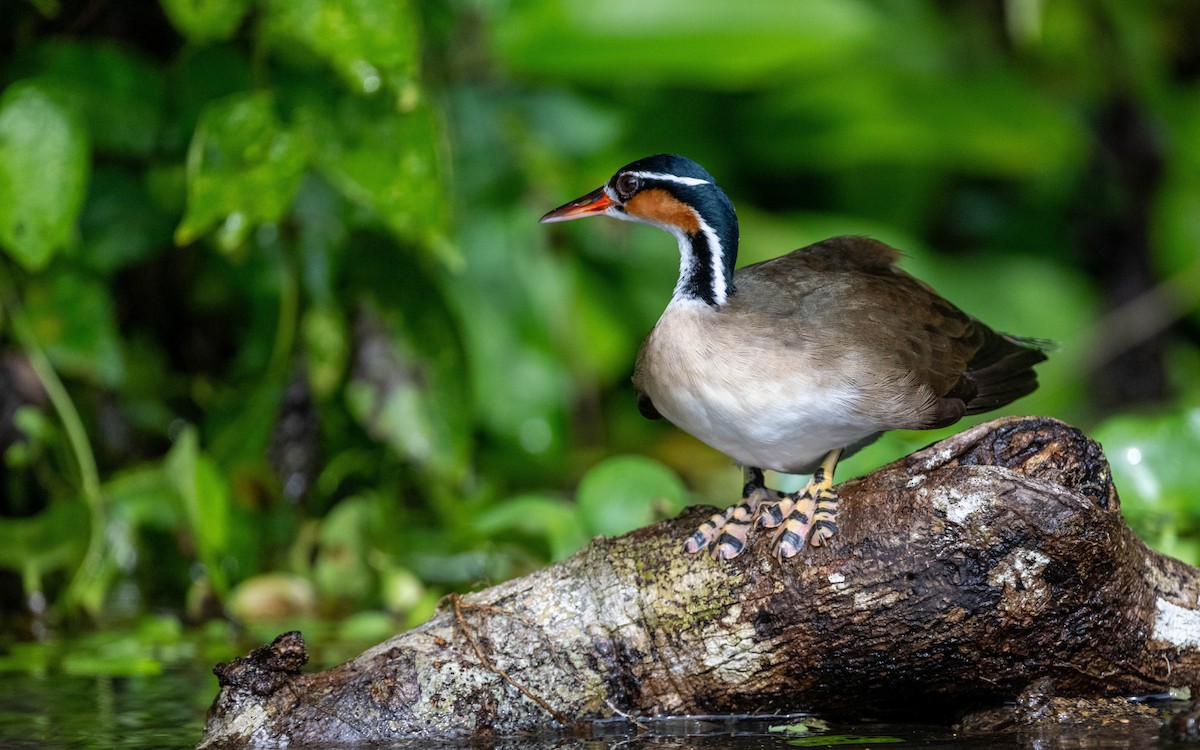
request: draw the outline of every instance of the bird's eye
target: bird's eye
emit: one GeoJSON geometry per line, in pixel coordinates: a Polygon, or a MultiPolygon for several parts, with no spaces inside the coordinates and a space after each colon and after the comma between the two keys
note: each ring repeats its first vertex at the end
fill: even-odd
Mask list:
{"type": "Polygon", "coordinates": [[[615,185],[616,190],[622,198],[628,198],[638,191],[641,185],[641,181],[639,177],[633,174],[627,173],[618,176],[615,185]]]}

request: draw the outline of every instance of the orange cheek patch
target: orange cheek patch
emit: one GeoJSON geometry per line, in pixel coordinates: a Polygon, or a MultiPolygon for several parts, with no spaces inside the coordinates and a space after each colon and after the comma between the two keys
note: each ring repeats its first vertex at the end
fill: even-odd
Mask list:
{"type": "Polygon", "coordinates": [[[625,203],[627,213],[658,223],[681,228],[685,233],[694,234],[700,232],[700,220],[695,210],[676,199],[667,191],[660,189],[649,189],[638,194],[625,203]]]}

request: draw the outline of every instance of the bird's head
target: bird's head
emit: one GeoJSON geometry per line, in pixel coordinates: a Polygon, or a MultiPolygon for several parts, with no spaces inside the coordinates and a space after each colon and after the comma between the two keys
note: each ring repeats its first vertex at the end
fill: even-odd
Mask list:
{"type": "Polygon", "coordinates": [[[621,168],[601,187],[546,214],[539,220],[543,223],[558,222],[599,215],[654,225],[681,237],[707,234],[724,239],[727,252],[736,251],[737,233],[737,219],[732,203],[710,174],[696,162],[678,155],[660,154],[635,161],[621,168]]]}
{"type": "Polygon", "coordinates": [[[721,307],[735,290],[733,278],[738,246],[738,223],[732,203],[710,174],[694,161],[677,155],[662,154],[635,161],[621,168],[601,187],[544,215],[540,221],[544,223],[564,221],[597,215],[650,224],[666,230],[677,236],[680,252],[680,273],[673,299],[701,302],[714,308],[721,307]]]}

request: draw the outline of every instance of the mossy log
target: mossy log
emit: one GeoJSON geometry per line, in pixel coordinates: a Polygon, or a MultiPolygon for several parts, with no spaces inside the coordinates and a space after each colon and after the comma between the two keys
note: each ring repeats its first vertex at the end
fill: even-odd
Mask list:
{"type": "Polygon", "coordinates": [[[240,660],[218,667],[221,689],[210,713],[202,747],[354,742],[575,729],[603,717],[812,711],[819,713],[954,709],[1012,699],[1035,681],[1050,677],[1058,696],[1143,695],[1200,683],[1200,571],[1150,550],[1126,526],[1101,448],[1076,429],[1049,418],[1010,418],[979,425],[842,486],[838,534],[826,545],[781,562],[769,554],[769,532],[752,533],[749,551],[728,564],[682,552],[682,543],[710,510],[699,508],[616,539],[596,539],[577,555],[528,576],[448,600],[431,620],[325,672],[300,674],[305,656],[299,634],[290,634],[240,660]]]}

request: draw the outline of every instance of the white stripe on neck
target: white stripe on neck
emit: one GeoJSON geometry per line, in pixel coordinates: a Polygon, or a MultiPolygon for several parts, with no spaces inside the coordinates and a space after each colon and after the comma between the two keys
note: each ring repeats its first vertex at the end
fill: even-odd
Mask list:
{"type": "Polygon", "coordinates": [[[725,251],[719,238],[714,229],[702,219],[698,217],[701,231],[708,241],[711,252],[711,269],[713,276],[713,285],[712,289],[714,301],[717,306],[725,305],[727,299],[727,291],[724,267],[725,263],[724,255],[725,251]]]}
{"type": "MultiPolygon", "coordinates": [[[[700,231],[709,246],[712,278],[712,303],[719,307],[727,303],[728,293],[724,267],[724,249],[715,230],[702,219],[699,219],[700,231]]],[[[672,297],[673,301],[683,301],[689,298],[685,296],[685,282],[692,277],[692,270],[698,261],[689,235],[673,225],[660,224],[659,226],[669,231],[677,237],[681,259],[679,277],[672,297]]]]}

